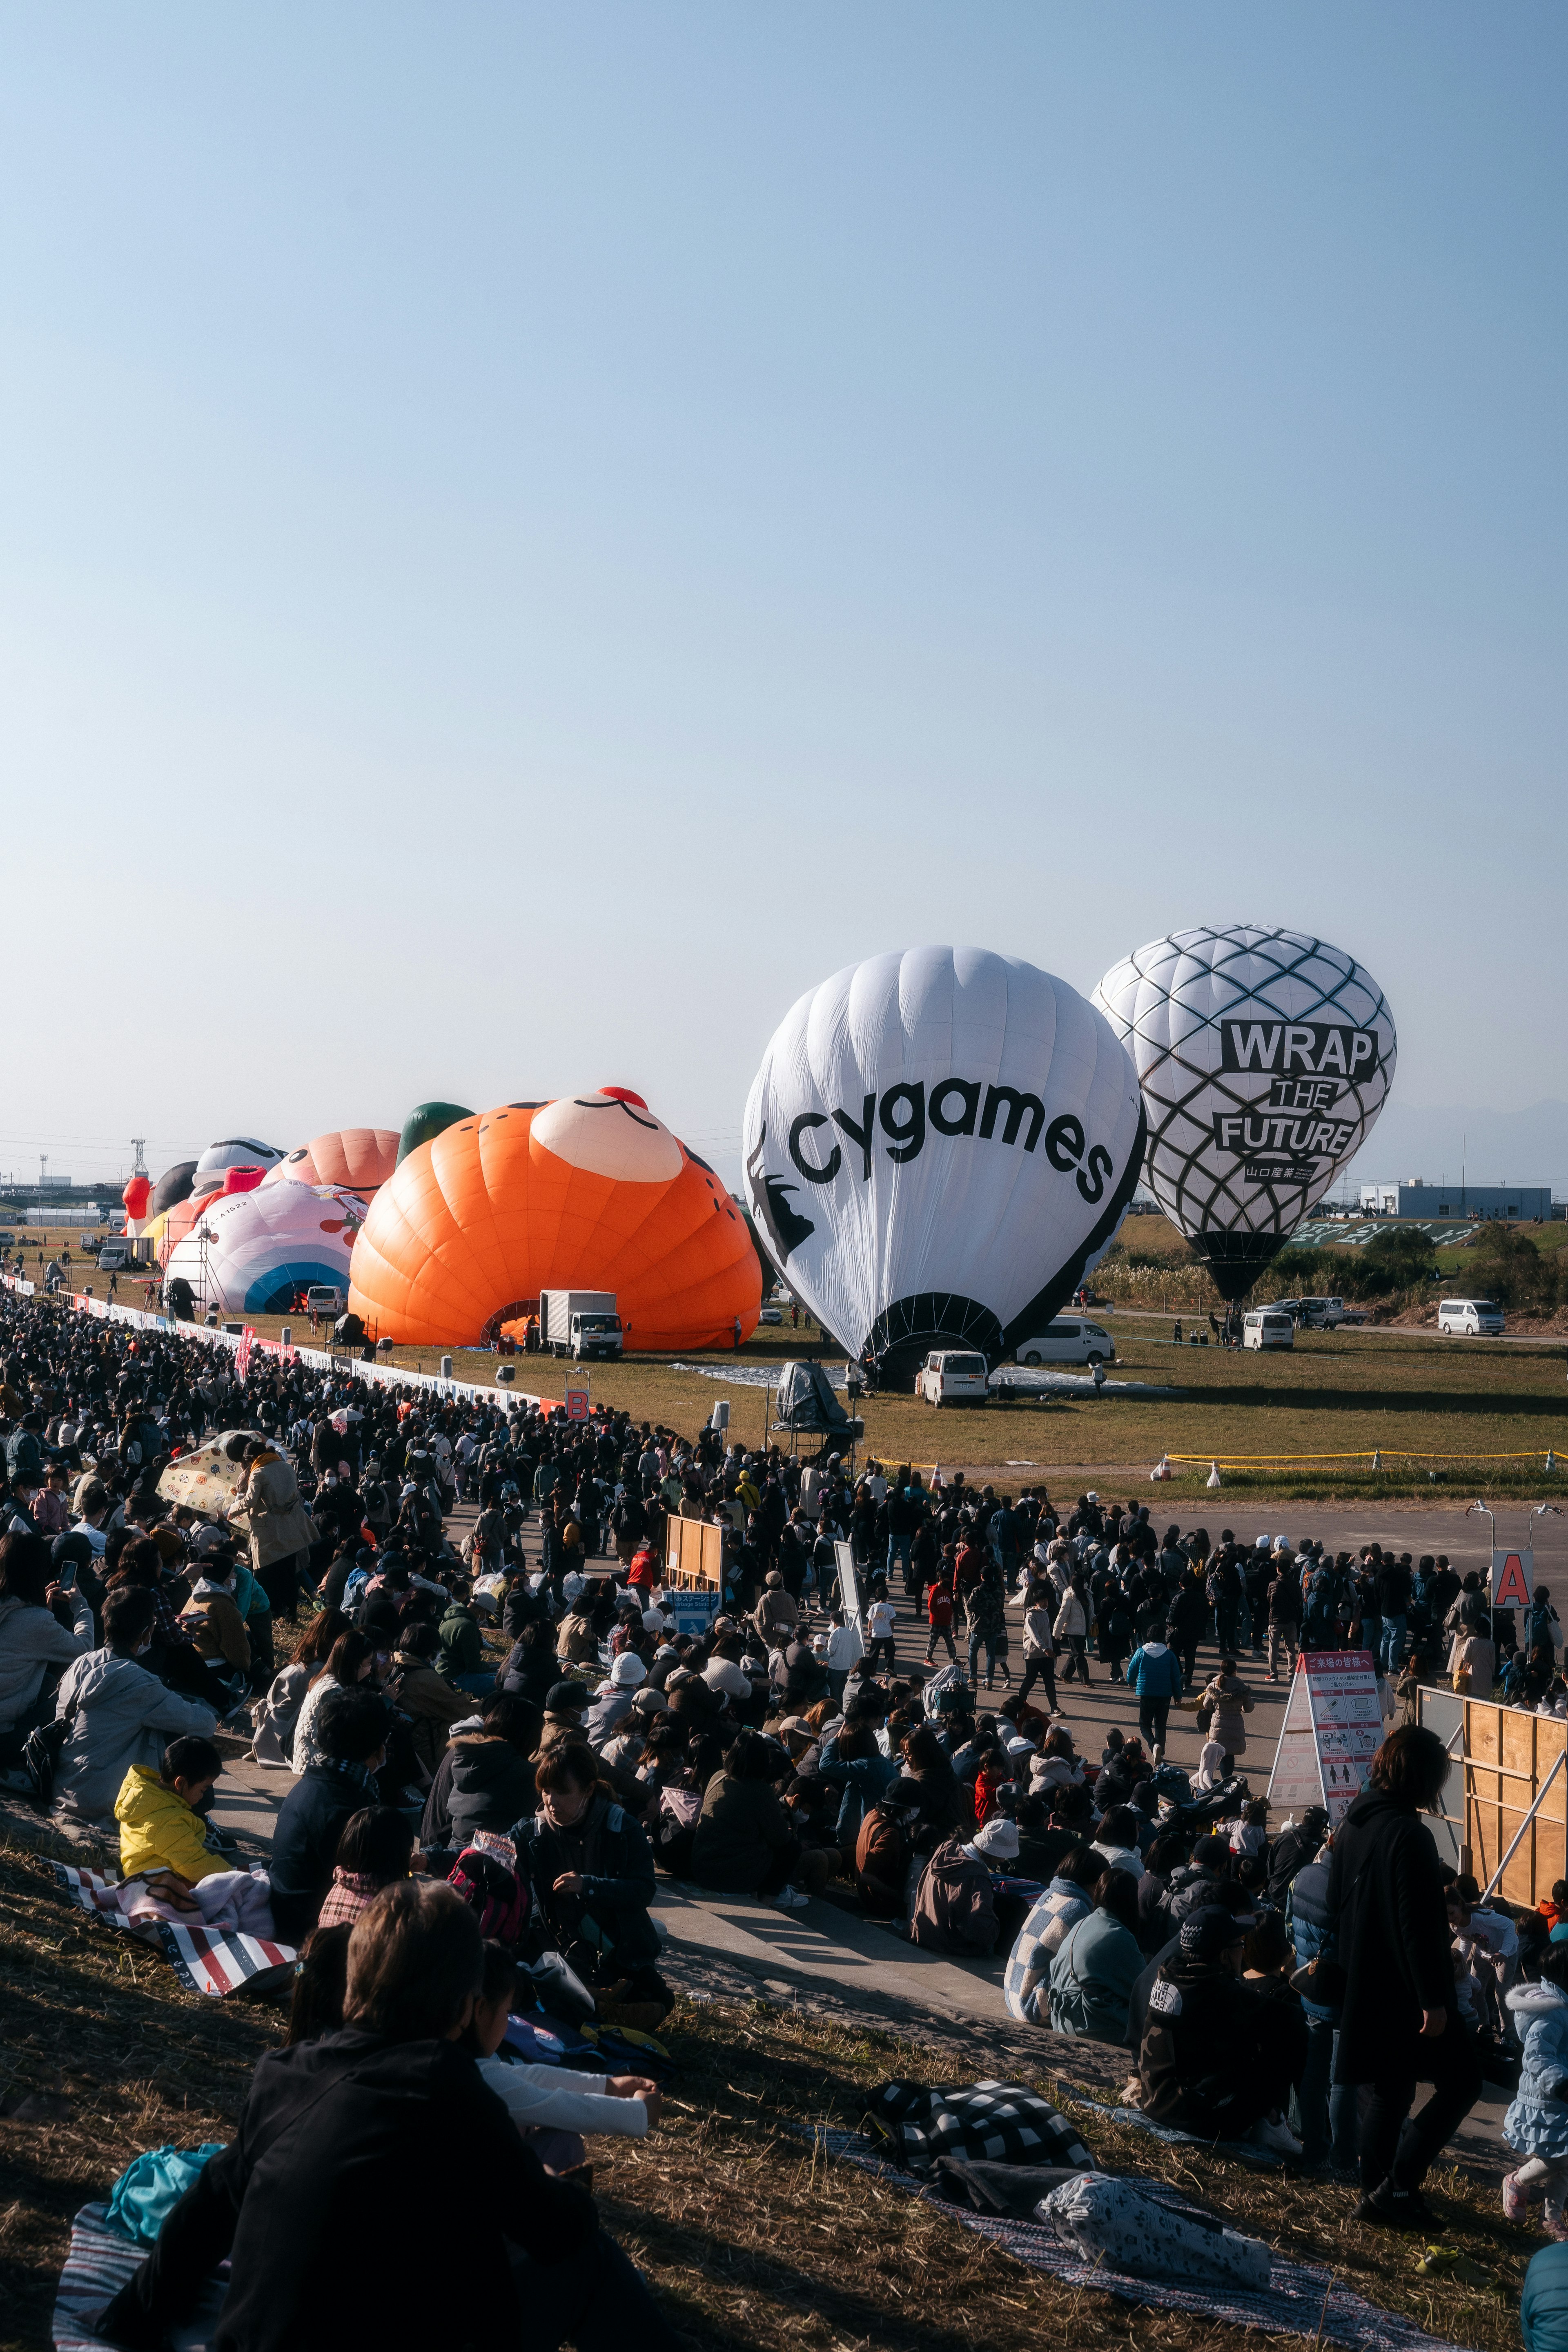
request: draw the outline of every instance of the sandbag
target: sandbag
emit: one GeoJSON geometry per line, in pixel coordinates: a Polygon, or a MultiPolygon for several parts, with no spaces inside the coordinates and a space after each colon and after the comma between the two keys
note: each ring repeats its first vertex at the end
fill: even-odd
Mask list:
{"type": "Polygon", "coordinates": [[[1268,2287],[1271,2260],[1268,2246],[1226,2227],[1217,2218],[1184,2202],[1170,2200],[1143,2183],[1089,2171],[1053,2190],[1035,2208],[1035,2217],[1089,2262],[1138,2277],[1202,2281],[1257,2293],[1268,2287]]]}
{"type": "Polygon", "coordinates": [[[142,2153],[134,2158],[114,2183],[109,2204],[108,2224],[145,2247],[155,2243],[163,2220],[213,2157],[222,2152],[223,2143],[210,2143],[195,2149],[179,2149],[169,2144],[142,2153]]]}

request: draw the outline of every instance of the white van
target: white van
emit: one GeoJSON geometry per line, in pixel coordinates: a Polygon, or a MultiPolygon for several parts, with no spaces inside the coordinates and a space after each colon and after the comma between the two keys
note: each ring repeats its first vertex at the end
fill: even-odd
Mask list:
{"type": "Polygon", "coordinates": [[[986,1360],[979,1353],[935,1351],[929,1354],[916,1378],[915,1395],[934,1406],[959,1402],[984,1402],[989,1394],[986,1360]]]}
{"type": "Polygon", "coordinates": [[[1458,1336],[1501,1336],[1505,1330],[1504,1312],[1496,1303],[1486,1299],[1455,1298],[1440,1301],[1436,1326],[1440,1334],[1458,1336]]]}
{"type": "Polygon", "coordinates": [[[1254,1350],[1293,1348],[1294,1320],[1290,1313],[1279,1308],[1270,1307],[1247,1313],[1243,1325],[1243,1349],[1254,1350]]]}
{"type": "Polygon", "coordinates": [[[1078,1316],[1054,1318],[1042,1333],[1021,1343],[1016,1350],[1016,1361],[1022,1366],[1037,1366],[1047,1363],[1091,1364],[1115,1360],[1115,1345],[1103,1328],[1078,1316]]]}
{"type": "Polygon", "coordinates": [[[341,1289],[337,1286],[317,1285],[308,1286],[306,1294],[306,1312],[321,1317],[336,1318],[343,1312],[344,1299],[341,1289]]]}

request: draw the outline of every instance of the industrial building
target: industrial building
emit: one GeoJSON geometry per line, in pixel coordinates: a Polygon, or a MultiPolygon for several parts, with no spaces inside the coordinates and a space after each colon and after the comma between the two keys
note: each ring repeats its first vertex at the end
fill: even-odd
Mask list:
{"type": "Polygon", "coordinates": [[[1363,1184],[1359,1192],[1362,1211],[1383,1216],[1417,1220],[1461,1218],[1550,1221],[1553,1213],[1551,1186],[1529,1185],[1431,1184],[1417,1177],[1399,1182],[1363,1184]]]}

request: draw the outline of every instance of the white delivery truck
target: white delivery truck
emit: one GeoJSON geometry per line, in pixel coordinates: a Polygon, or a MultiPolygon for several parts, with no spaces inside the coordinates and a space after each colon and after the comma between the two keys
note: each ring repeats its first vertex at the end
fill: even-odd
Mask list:
{"type": "Polygon", "coordinates": [[[615,1293],[580,1290],[546,1290],[540,1295],[540,1349],[557,1356],[571,1355],[574,1360],[619,1358],[623,1355],[624,1335],[615,1293]]]}

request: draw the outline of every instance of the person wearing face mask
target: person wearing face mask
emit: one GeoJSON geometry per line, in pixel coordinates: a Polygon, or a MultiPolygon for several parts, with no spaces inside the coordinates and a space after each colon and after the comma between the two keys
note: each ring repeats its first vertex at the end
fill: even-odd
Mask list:
{"type": "MultiPolygon", "coordinates": [[[[652,1852],[642,1828],[600,1783],[598,1760],[587,1747],[565,1743],[547,1754],[535,1769],[539,1811],[518,1822],[510,1832],[520,1867],[530,1878],[538,1908],[554,1946],[585,1983],[606,1990],[627,1988],[617,1995],[640,2009],[658,2004],[659,2019],[674,2003],[653,1968],[660,1948],[649,1915],[656,1884],[652,1852]]],[[[626,2011],[622,2021],[642,2023],[626,2011]]]]}
{"type": "Polygon", "coordinates": [[[54,1769],[60,1803],[83,1819],[112,1822],[116,1800],[128,1773],[138,1765],[157,1772],[166,1742],[186,1734],[210,1738],[216,1724],[216,1711],[204,1701],[175,1695],[140,1662],[151,1645],[156,1612],[153,1594],[141,1587],[124,1587],[112,1591],[103,1606],[104,1645],[78,1658],[65,1672],[58,1685],[55,1720],[68,1727],[54,1769]]]}

